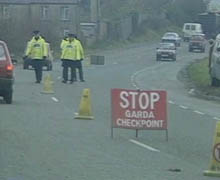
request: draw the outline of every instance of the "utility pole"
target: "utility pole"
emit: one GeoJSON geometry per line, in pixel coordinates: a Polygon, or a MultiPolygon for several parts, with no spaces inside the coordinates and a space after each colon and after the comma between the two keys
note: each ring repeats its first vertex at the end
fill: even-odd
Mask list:
{"type": "Polygon", "coordinates": [[[90,15],[91,19],[90,18],[91,22],[97,23],[96,24],[96,38],[99,38],[100,32],[100,25],[101,15],[100,4],[100,0],[90,0],[91,16],[90,15]]]}

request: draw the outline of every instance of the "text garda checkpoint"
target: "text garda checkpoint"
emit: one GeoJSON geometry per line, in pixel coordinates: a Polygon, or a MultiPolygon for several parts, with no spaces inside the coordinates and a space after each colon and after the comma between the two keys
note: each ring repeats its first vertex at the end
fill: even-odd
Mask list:
{"type": "Polygon", "coordinates": [[[119,128],[142,129],[167,129],[167,112],[166,95],[166,91],[142,91],[134,90],[116,89],[112,89],[112,122],[114,128],[119,128]]]}

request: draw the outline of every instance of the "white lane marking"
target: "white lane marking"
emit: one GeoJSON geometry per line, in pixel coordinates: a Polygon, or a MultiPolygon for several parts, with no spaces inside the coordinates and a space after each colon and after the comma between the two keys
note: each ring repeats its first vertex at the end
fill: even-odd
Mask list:
{"type": "Polygon", "coordinates": [[[176,104],[172,101],[168,101],[168,103],[172,104],[176,104]]]}
{"type": "Polygon", "coordinates": [[[192,111],[194,112],[201,115],[204,115],[205,113],[198,111],[192,111]]]}
{"type": "Polygon", "coordinates": [[[179,107],[183,109],[188,109],[188,107],[180,105],[179,107]]]}
{"type": "Polygon", "coordinates": [[[144,144],[132,139],[129,140],[129,141],[135,144],[145,148],[151,151],[156,152],[160,152],[160,150],[154,148],[144,144]]]}
{"type": "Polygon", "coordinates": [[[220,118],[216,117],[212,118],[219,121],[220,121],[220,118]]]}
{"type": "Polygon", "coordinates": [[[60,102],[59,101],[57,98],[53,97],[51,97],[52,100],[56,102],[60,102]]]}
{"type": "Polygon", "coordinates": [[[135,72],[131,77],[131,82],[133,86],[137,89],[138,89],[138,86],[136,85],[137,83],[135,81],[135,77],[140,73],[145,70],[143,68],[142,70],[135,72]]]}
{"type": "Polygon", "coordinates": [[[163,65],[165,63],[161,63],[157,64],[154,66],[147,67],[138,71],[135,72],[130,78],[131,83],[135,88],[139,89],[138,86],[138,85],[136,81],[136,76],[140,75],[139,74],[148,70],[152,71],[150,72],[152,73],[156,71],[156,69],[163,65]]]}

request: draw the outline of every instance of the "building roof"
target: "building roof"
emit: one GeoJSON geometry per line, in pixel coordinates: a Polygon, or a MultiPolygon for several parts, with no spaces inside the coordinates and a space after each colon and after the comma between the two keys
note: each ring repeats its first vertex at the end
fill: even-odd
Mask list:
{"type": "Polygon", "coordinates": [[[0,0],[0,4],[78,4],[78,1],[80,0],[0,0]]]}

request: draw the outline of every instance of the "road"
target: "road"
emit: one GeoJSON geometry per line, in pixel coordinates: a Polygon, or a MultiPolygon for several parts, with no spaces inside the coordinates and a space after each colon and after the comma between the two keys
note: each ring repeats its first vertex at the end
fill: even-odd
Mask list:
{"type": "MultiPolygon", "coordinates": [[[[127,47],[126,49],[101,51],[100,54],[105,56],[106,63],[102,66],[84,65],[85,83],[61,84],[61,74],[62,70],[59,62],[54,62],[54,69],[51,73],[54,83],[54,94],[48,95],[42,94],[43,84],[35,84],[34,72],[30,70],[23,70],[21,66],[16,66],[16,79],[13,105],[8,105],[0,99],[0,180],[7,180],[125,180],[181,180],[185,179],[206,180],[213,178],[203,176],[203,171],[208,169],[211,153],[215,124],[220,115],[218,102],[206,101],[192,96],[181,82],[177,80],[177,74],[182,68],[195,59],[208,56],[204,53],[188,53],[185,43],[178,49],[177,62],[155,62],[155,55],[156,44],[145,44],[127,47]],[[168,94],[169,140],[167,143],[164,131],[139,131],[139,137],[135,139],[135,131],[122,129],[114,129],[114,139],[111,139],[111,115],[110,92],[111,88],[121,88],[151,90],[164,89],[168,94]],[[95,120],[74,120],[74,114],[78,111],[81,95],[84,88],[91,88],[92,110],[95,120]],[[169,170],[178,168],[179,172],[169,170]]],[[[44,75],[50,72],[44,71],[44,75]]]]}

